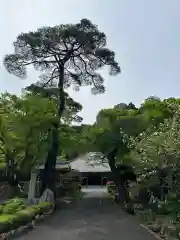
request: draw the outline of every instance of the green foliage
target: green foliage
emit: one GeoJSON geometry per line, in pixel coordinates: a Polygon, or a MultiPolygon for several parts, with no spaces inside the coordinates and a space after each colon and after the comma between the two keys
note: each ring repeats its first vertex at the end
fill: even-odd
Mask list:
{"type": "MultiPolygon", "coordinates": [[[[25,91],[20,97],[6,93],[0,95],[0,144],[1,142],[0,151],[0,168],[4,168],[8,164],[8,160],[12,160],[17,166],[17,168],[26,173],[37,163],[44,163],[51,143],[51,135],[49,131],[53,126],[53,124],[56,119],[55,115],[56,113],[56,99],[52,98],[52,99],[42,97],[42,95],[25,91]]],[[[69,124],[65,124],[60,127],[60,132],[62,139],[62,150],[61,154],[68,155],[68,158],[72,159],[77,147],[77,141],[80,137],[69,124]]],[[[73,100],[67,95],[67,107],[69,112],[68,115],[64,115],[63,118],[64,122],[69,123],[74,119],[76,114],[81,108],[75,101],[73,104],[73,100]],[[72,110],[72,118],[70,118],[70,113],[72,110]]]]}
{"type": "Polygon", "coordinates": [[[0,102],[1,107],[0,126],[1,155],[1,160],[5,162],[9,160],[13,160],[22,170],[31,168],[36,161],[43,161],[46,156],[49,143],[47,138],[48,134],[48,130],[52,124],[54,117],[53,104],[49,101],[47,99],[43,99],[35,95],[24,94],[23,96],[19,98],[17,96],[6,93],[1,95],[0,102]]]}
{"type": "Polygon", "coordinates": [[[108,193],[114,196],[116,194],[117,190],[117,188],[115,184],[113,183],[109,184],[106,185],[106,186],[108,193]]]}
{"type": "Polygon", "coordinates": [[[134,151],[134,159],[136,162],[140,162],[142,167],[145,167],[149,169],[153,169],[156,167],[163,168],[170,167],[174,168],[174,166],[178,167],[179,151],[180,147],[179,134],[180,133],[179,122],[180,111],[179,110],[174,113],[173,117],[167,120],[165,120],[163,124],[160,124],[158,128],[153,128],[141,134],[139,140],[135,139],[134,145],[136,145],[136,154],[134,151]]]}
{"type": "Polygon", "coordinates": [[[6,203],[3,207],[2,205],[1,212],[1,214],[6,214],[4,215],[8,214],[6,215],[10,214],[13,214],[25,208],[25,204],[23,200],[16,198],[13,199],[7,202],[6,203]]]}
{"type": "Polygon", "coordinates": [[[26,208],[22,210],[22,209],[17,212],[13,214],[1,214],[0,217],[0,233],[5,233],[11,230],[13,230],[25,225],[35,219],[37,215],[40,215],[52,208],[51,204],[47,203],[40,203],[40,204],[33,206],[26,207],[26,208]]]}
{"type": "Polygon", "coordinates": [[[175,229],[176,234],[179,234],[180,208],[179,195],[180,197],[180,174],[179,176],[180,168],[179,162],[180,156],[180,110],[179,99],[167,99],[162,102],[168,111],[162,111],[168,113],[164,115],[164,120],[162,123],[162,117],[159,118],[160,114],[158,113],[159,125],[157,122],[148,129],[132,140],[132,144],[134,148],[131,153],[131,157],[137,173],[139,174],[139,181],[138,185],[150,192],[153,198],[150,198],[147,208],[154,214],[153,219],[149,216],[147,222],[158,222],[158,226],[161,232],[172,235],[172,231],[168,226],[173,224],[173,229],[175,229]],[[151,200],[156,197],[156,202],[151,200]],[[162,216],[159,223],[159,216],[162,216]],[[169,222],[165,222],[167,218],[169,222]]]}
{"type": "MultiPolygon", "coordinates": [[[[54,115],[56,115],[57,110],[58,106],[58,93],[59,91],[57,87],[50,87],[46,88],[39,86],[38,86],[35,84],[31,84],[30,86],[26,87],[26,91],[28,91],[29,95],[36,96],[40,97],[38,98],[45,101],[47,101],[50,105],[51,103],[52,110],[51,110],[54,115]]],[[[71,98],[67,92],[64,92],[65,104],[65,108],[61,119],[63,124],[69,125],[73,122],[75,122],[80,123],[82,120],[82,116],[81,118],[78,114],[82,109],[82,105],[71,98]]]]}

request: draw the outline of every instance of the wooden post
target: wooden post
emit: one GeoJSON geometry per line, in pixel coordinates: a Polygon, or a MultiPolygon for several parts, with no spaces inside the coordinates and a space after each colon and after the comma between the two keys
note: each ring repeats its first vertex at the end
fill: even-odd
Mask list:
{"type": "Polygon", "coordinates": [[[29,200],[31,200],[35,198],[36,189],[36,185],[37,173],[36,171],[32,171],[31,174],[31,178],[29,184],[28,199],[29,200]]]}

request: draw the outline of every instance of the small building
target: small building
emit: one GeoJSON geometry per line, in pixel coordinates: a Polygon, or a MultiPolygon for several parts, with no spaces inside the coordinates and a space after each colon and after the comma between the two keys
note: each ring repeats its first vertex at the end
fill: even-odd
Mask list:
{"type": "Polygon", "coordinates": [[[76,159],[70,163],[71,169],[73,169],[79,171],[81,174],[81,184],[84,185],[105,185],[107,181],[107,180],[111,178],[111,170],[110,168],[107,160],[102,159],[100,154],[94,153],[89,153],[87,154],[82,156],[76,159]]]}
{"type": "MultiPolygon", "coordinates": [[[[105,185],[107,181],[111,179],[111,171],[107,160],[102,159],[101,154],[97,153],[88,153],[70,162],[62,161],[63,162],[57,161],[56,166],[56,188],[61,190],[64,189],[68,189],[72,184],[91,185],[105,185]]],[[[29,185],[29,190],[28,199],[32,199],[39,192],[44,164],[39,164],[33,169],[31,173],[31,177],[29,185]]]]}

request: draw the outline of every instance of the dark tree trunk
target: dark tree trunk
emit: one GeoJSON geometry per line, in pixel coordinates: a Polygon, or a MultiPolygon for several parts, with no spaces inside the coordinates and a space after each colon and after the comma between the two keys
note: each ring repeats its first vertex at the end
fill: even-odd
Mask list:
{"type": "Polygon", "coordinates": [[[54,128],[52,131],[52,140],[50,149],[49,149],[46,161],[44,168],[42,183],[42,184],[41,195],[46,188],[47,188],[53,191],[53,193],[55,189],[56,167],[56,160],[58,155],[59,149],[59,131],[56,124],[55,124],[54,128]]]}
{"type": "Polygon", "coordinates": [[[44,169],[43,177],[42,182],[42,192],[47,188],[53,191],[54,195],[55,193],[56,173],[56,160],[61,150],[60,145],[60,136],[59,127],[60,129],[61,119],[62,115],[65,108],[65,99],[63,86],[64,80],[64,66],[59,66],[59,80],[58,87],[59,91],[58,98],[58,106],[57,117],[57,121],[54,125],[54,127],[52,131],[52,144],[49,150],[44,169]]]}
{"type": "Polygon", "coordinates": [[[109,165],[111,169],[114,181],[118,189],[118,197],[117,201],[120,203],[124,204],[125,203],[129,203],[129,196],[128,189],[124,180],[125,179],[121,179],[120,174],[117,167],[116,166],[116,156],[118,149],[114,149],[107,157],[109,162],[109,165]]]}
{"type": "Polygon", "coordinates": [[[7,175],[8,185],[10,186],[11,190],[11,197],[14,197],[16,189],[17,189],[18,185],[19,182],[18,182],[16,165],[14,159],[14,157],[9,153],[8,152],[6,156],[7,168],[7,175]]]}
{"type": "Polygon", "coordinates": [[[59,92],[58,101],[58,112],[59,122],[58,120],[59,126],[60,126],[62,114],[63,114],[65,107],[65,103],[64,88],[63,89],[64,83],[64,66],[60,66],[60,73],[58,85],[59,92]]]}
{"type": "Polygon", "coordinates": [[[157,169],[157,173],[159,180],[159,185],[160,191],[159,196],[158,196],[161,201],[164,201],[166,196],[168,192],[168,188],[166,183],[166,179],[168,174],[167,175],[166,169],[157,169]]]}

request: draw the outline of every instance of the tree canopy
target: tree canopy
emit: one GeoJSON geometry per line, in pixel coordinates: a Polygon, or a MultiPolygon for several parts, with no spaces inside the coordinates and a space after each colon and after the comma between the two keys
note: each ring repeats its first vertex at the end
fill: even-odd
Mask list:
{"type": "Polygon", "coordinates": [[[18,35],[16,41],[13,43],[15,52],[12,54],[6,55],[4,59],[4,64],[8,72],[22,78],[26,77],[27,73],[27,67],[32,64],[37,71],[42,71],[41,79],[46,86],[48,83],[52,84],[59,80],[60,72],[60,67],[64,68],[63,85],[65,87],[70,87],[73,83],[75,87],[86,85],[92,85],[92,91],[95,93],[100,92],[104,92],[105,88],[104,88],[102,76],[98,73],[96,71],[104,66],[109,66],[109,74],[114,75],[120,72],[120,68],[118,64],[115,60],[115,53],[107,48],[106,47],[107,42],[105,34],[99,31],[98,27],[92,23],[87,19],[82,19],[78,24],[72,24],[60,25],[52,27],[43,27],[38,29],[37,31],[25,33],[18,35]]]}

